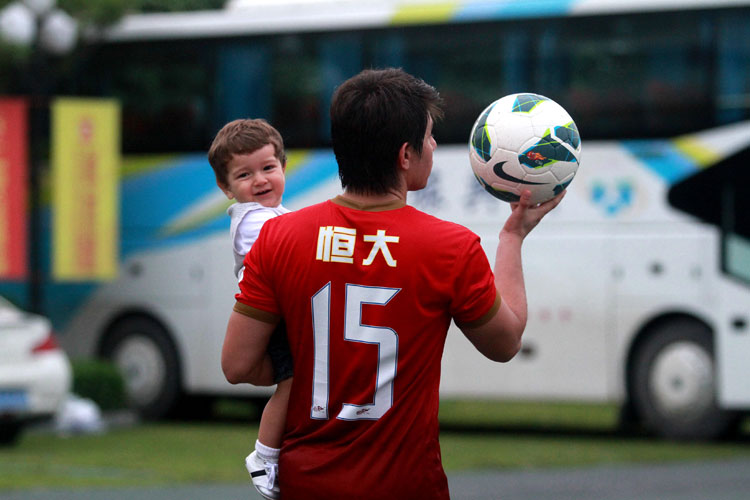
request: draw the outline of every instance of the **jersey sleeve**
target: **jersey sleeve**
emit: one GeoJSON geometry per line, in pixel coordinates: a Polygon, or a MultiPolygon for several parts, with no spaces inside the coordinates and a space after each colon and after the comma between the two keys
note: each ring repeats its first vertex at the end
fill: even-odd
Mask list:
{"type": "Polygon", "coordinates": [[[239,284],[240,292],[235,295],[237,302],[243,305],[234,309],[240,312],[248,311],[247,307],[267,313],[271,317],[280,315],[278,304],[275,297],[273,280],[274,274],[275,254],[272,250],[274,246],[269,243],[269,233],[273,233],[272,229],[260,231],[257,239],[245,257],[244,264],[244,272],[239,284]]]}
{"type": "Polygon", "coordinates": [[[454,287],[455,291],[451,305],[451,314],[459,326],[478,326],[490,319],[499,306],[499,295],[496,289],[493,273],[485,253],[482,248],[478,236],[473,235],[460,255],[460,260],[456,263],[454,276],[454,287]]]}

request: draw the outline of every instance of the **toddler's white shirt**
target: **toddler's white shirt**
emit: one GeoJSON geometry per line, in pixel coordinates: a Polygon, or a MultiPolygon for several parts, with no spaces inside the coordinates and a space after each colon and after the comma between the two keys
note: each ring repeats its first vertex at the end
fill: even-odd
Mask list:
{"type": "Polygon", "coordinates": [[[242,278],[244,257],[257,239],[262,226],[267,220],[291,211],[281,205],[274,207],[267,207],[255,202],[237,203],[230,206],[227,211],[231,218],[230,233],[235,262],[234,273],[239,282],[242,278]]]}

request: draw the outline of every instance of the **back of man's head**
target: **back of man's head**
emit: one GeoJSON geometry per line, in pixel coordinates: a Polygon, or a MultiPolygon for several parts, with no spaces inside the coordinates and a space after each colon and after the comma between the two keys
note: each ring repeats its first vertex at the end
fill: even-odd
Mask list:
{"type": "Polygon", "coordinates": [[[343,83],[334,93],[330,111],[333,149],[337,159],[342,187],[351,191],[368,194],[382,194],[397,186],[396,163],[399,150],[404,143],[409,143],[420,155],[429,115],[435,119],[442,116],[441,101],[438,93],[432,86],[400,69],[389,68],[381,70],[365,70],[343,83]]]}

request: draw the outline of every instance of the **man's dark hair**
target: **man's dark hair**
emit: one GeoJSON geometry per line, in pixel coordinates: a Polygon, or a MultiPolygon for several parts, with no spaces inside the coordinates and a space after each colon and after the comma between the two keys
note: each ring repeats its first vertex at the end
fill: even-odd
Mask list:
{"type": "Polygon", "coordinates": [[[396,186],[398,182],[396,171],[398,152],[403,144],[408,143],[420,156],[429,116],[434,120],[442,116],[441,101],[438,93],[432,86],[400,69],[390,68],[379,70],[365,70],[343,83],[334,93],[330,110],[332,145],[338,164],[342,187],[362,194],[383,194],[396,186]]]}

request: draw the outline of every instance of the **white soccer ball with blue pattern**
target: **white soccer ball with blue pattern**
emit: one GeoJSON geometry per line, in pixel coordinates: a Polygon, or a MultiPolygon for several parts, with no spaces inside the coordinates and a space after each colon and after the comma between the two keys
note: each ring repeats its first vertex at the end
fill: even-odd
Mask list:
{"type": "Polygon", "coordinates": [[[581,158],[581,141],[579,132],[573,120],[564,108],[549,98],[534,93],[519,93],[506,96],[490,104],[480,115],[473,126],[469,142],[470,164],[477,180],[490,194],[503,201],[512,202],[518,201],[523,190],[528,189],[532,192],[531,203],[535,204],[549,200],[566,188],[574,178],[581,158]]]}

